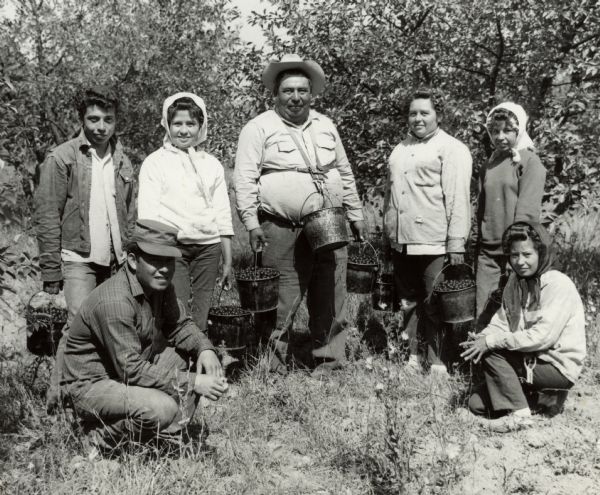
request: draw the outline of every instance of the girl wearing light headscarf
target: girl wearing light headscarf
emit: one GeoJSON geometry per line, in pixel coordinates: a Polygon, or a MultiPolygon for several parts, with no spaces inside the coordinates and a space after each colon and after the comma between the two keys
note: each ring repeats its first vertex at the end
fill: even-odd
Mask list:
{"type": "MultiPolygon", "coordinates": [[[[507,228],[502,240],[502,246],[513,270],[504,289],[500,308],[483,331],[463,344],[463,358],[476,362],[482,361],[485,385],[471,395],[469,407],[474,414],[496,416],[504,415],[511,421],[503,426],[521,426],[528,424],[531,411],[524,390],[537,391],[547,389],[561,390],[554,398],[562,402],[580,374],[586,353],[585,318],[582,301],[574,284],[568,276],[554,269],[551,242],[547,233],[540,225],[528,222],[518,222],[507,228]]],[[[555,409],[559,409],[563,404],[554,404],[555,409]]]]}
{"type": "Polygon", "coordinates": [[[539,223],[546,171],[534,150],[534,145],[526,130],[527,115],[522,106],[510,102],[506,102],[494,107],[488,115],[486,125],[494,150],[488,161],[480,170],[480,190],[477,212],[477,312],[480,328],[486,324],[496,308],[490,297],[506,277],[506,257],[502,251],[501,241],[503,233],[513,222],[524,221],[539,223]]]}
{"type": "Polygon", "coordinates": [[[219,261],[223,257],[221,285],[229,284],[232,263],[231,242],[233,231],[230,204],[222,165],[218,159],[198,147],[207,138],[207,115],[204,100],[192,93],[177,93],[164,100],[161,124],[166,131],[162,146],[144,160],[139,177],[138,218],[158,220],[177,229],[183,258],[177,259],[173,281],[178,299],[190,303],[192,316],[201,330],[205,330],[211,294],[217,281],[219,261]]]}

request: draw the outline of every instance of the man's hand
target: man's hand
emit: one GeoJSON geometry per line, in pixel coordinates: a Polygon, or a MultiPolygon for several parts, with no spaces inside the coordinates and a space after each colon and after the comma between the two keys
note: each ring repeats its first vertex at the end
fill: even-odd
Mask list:
{"type": "Polygon", "coordinates": [[[43,282],[43,291],[44,291],[49,294],[55,295],[59,293],[59,292],[62,287],[62,281],[54,281],[50,282],[47,281],[43,282]]]}
{"type": "Polygon", "coordinates": [[[249,232],[249,242],[252,250],[255,252],[259,251],[263,247],[267,246],[266,238],[264,233],[261,227],[257,227],[249,232]]]}
{"type": "Polygon", "coordinates": [[[473,340],[468,340],[460,344],[461,348],[467,349],[460,355],[467,361],[471,360],[475,363],[478,363],[489,350],[487,345],[485,336],[480,335],[473,340]]]}
{"type": "Polygon", "coordinates": [[[366,240],[366,225],[364,221],[360,220],[361,221],[354,221],[350,223],[351,229],[354,235],[355,241],[361,242],[366,240]]]}
{"type": "Polygon", "coordinates": [[[216,401],[227,391],[228,387],[227,380],[223,377],[219,377],[202,374],[197,374],[196,377],[194,387],[195,392],[211,400],[216,401]]]}
{"type": "Polygon", "coordinates": [[[198,373],[201,373],[203,369],[207,375],[219,377],[223,377],[223,371],[219,360],[216,354],[213,350],[206,350],[201,352],[198,359],[197,368],[198,373]]]}
{"type": "Polygon", "coordinates": [[[450,265],[454,265],[463,264],[464,262],[464,254],[462,253],[448,253],[448,257],[450,265]]]}

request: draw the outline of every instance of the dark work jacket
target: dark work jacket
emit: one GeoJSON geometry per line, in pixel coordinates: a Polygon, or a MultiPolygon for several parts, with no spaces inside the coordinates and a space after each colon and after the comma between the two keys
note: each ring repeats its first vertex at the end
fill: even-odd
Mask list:
{"type": "MultiPolygon", "coordinates": [[[[78,136],[52,149],[41,166],[39,183],[34,198],[33,224],[37,237],[39,249],[39,261],[43,281],[62,281],[61,258],[61,249],[71,250],[85,257],[90,253],[89,209],[91,189],[92,161],[89,145],[82,129],[78,136]]],[[[123,246],[125,245],[134,225],[136,216],[136,184],[133,167],[117,138],[112,138],[110,143],[115,174],[115,195],[116,209],[123,246]]]]}

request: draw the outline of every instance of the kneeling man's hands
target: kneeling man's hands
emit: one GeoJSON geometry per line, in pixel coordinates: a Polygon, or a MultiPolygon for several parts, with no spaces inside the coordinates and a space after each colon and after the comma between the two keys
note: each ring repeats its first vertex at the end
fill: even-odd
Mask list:
{"type": "Polygon", "coordinates": [[[226,378],[221,376],[220,377],[203,374],[197,374],[196,377],[194,387],[195,392],[214,401],[218,400],[228,389],[228,384],[226,378]]]}
{"type": "Polygon", "coordinates": [[[208,375],[219,377],[223,377],[223,370],[220,362],[216,354],[213,350],[206,350],[201,352],[198,359],[197,368],[199,374],[203,371],[208,375]]]}

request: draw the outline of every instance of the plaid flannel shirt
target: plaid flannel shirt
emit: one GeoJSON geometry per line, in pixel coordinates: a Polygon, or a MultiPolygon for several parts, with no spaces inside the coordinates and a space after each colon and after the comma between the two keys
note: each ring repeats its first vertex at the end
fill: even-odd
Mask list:
{"type": "Polygon", "coordinates": [[[136,277],[125,265],[116,275],[95,289],[86,300],[71,324],[66,344],[62,384],[71,392],[89,382],[111,379],[130,385],[158,389],[172,396],[177,396],[177,387],[193,387],[196,373],[180,373],[176,370],[169,370],[153,364],[153,359],[169,345],[195,362],[203,350],[214,349],[209,339],[186,314],[184,307],[177,299],[172,284],[165,292],[156,292],[149,301],[136,277]]]}

